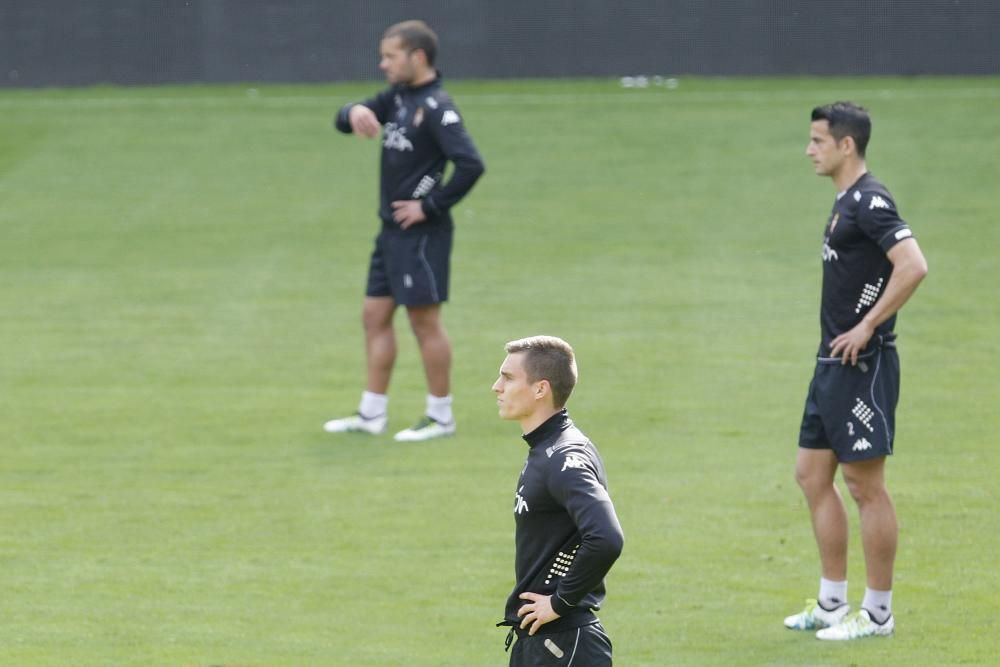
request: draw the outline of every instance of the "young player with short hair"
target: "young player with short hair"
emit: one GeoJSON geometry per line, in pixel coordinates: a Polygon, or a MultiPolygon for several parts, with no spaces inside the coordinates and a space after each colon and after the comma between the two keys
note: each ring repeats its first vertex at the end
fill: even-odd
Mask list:
{"type": "Polygon", "coordinates": [[[493,385],[501,419],[519,421],[529,452],[515,488],[515,586],[507,601],[504,620],[499,625],[510,626],[508,649],[515,633],[519,636],[510,657],[510,667],[563,664],[610,667],[613,646],[595,614],[605,598],[604,578],[622,551],[624,538],[608,489],[604,464],[595,446],[574,424],[564,407],[577,381],[577,368],[572,348],[562,338],[537,336],[509,342],[497,381],[493,385]]]}

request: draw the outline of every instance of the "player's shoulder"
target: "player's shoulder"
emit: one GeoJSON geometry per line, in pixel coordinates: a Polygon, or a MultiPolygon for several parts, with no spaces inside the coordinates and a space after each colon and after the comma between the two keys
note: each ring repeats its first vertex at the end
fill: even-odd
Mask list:
{"type": "Polygon", "coordinates": [[[896,211],[896,205],[894,199],[886,186],[868,172],[845,193],[846,204],[852,208],[860,215],[864,215],[868,212],[881,211],[896,211]]]}
{"type": "Polygon", "coordinates": [[[454,100],[450,94],[442,86],[433,86],[423,92],[423,102],[428,108],[433,109],[445,108],[454,106],[454,100]]]}
{"type": "Polygon", "coordinates": [[[428,117],[444,126],[462,124],[462,117],[451,95],[440,86],[436,86],[423,93],[418,101],[419,105],[425,109],[428,117]]]}
{"type": "Polygon", "coordinates": [[[570,468],[591,468],[596,467],[597,461],[596,451],[592,443],[584,434],[574,427],[570,427],[561,433],[556,440],[545,448],[545,454],[551,466],[563,470],[570,468]]]}

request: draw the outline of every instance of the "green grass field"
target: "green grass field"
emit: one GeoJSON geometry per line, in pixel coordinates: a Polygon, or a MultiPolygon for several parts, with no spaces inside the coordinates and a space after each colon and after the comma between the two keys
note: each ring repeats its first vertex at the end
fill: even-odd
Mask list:
{"type": "MultiPolygon", "coordinates": [[[[676,89],[624,90],[615,81],[454,83],[450,87],[487,162],[488,173],[458,210],[451,302],[444,313],[455,347],[456,438],[418,445],[321,432],[323,420],[355,409],[363,377],[360,303],[375,222],[377,143],[337,134],[329,123],[338,106],[378,89],[378,85],[0,91],[0,664],[7,666],[226,666],[503,665],[503,631],[494,627],[513,579],[513,489],[525,453],[517,425],[499,421],[490,389],[508,339],[541,332],[564,336],[577,348],[582,376],[570,412],[603,451],[627,540],[602,615],[621,665],[995,665],[1000,646],[997,501],[1000,427],[997,186],[1000,176],[1000,79],[686,80],[676,89]],[[843,97],[869,105],[875,121],[868,166],[890,187],[930,262],[931,274],[898,319],[903,376],[897,448],[888,472],[902,527],[894,599],[898,633],[891,639],[828,646],[780,625],[816,588],[819,571],[807,511],[792,475],[799,419],[817,342],[821,231],[835,192],[804,158],[810,108],[843,97]]],[[[410,426],[423,409],[423,376],[412,338],[404,328],[392,393],[390,430],[410,426]]],[[[864,568],[852,505],[851,602],[861,602],[864,568]]]]}

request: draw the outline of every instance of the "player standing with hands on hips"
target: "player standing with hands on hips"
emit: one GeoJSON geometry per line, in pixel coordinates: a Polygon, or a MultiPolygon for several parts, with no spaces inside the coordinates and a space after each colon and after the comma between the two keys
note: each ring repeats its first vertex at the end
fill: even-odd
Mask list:
{"type": "Polygon", "coordinates": [[[493,385],[501,418],[519,422],[530,450],[515,490],[515,586],[507,601],[503,625],[512,626],[507,638],[508,649],[514,633],[518,635],[509,663],[511,667],[533,667],[547,665],[573,665],[579,667],[603,667],[612,665],[612,644],[595,614],[605,598],[604,578],[622,551],[624,536],[608,491],[604,464],[595,446],[574,424],[564,406],[578,379],[573,349],[562,339],[538,335],[508,343],[497,381],[493,385]]]}
{"type": "Polygon", "coordinates": [[[871,132],[871,121],[866,109],[848,101],[814,108],[806,154],[814,162],[816,174],[830,177],[839,193],[824,231],[821,313],[821,344],[801,423],[795,476],[807,499],[822,569],[818,599],[808,601],[803,612],[784,619],[786,628],[815,631],[820,640],[843,640],[892,635],[895,623],[892,613],[892,582],[898,532],[895,510],[885,485],[885,458],[893,452],[900,373],[894,333],[895,316],[928,272],[927,263],[907,223],[900,219],[889,191],[867,171],[865,153],[871,132]],[[859,510],[867,583],[860,610],[851,616],[847,602],[848,522],[844,502],[834,482],[838,466],[859,510]]]}
{"type": "Polygon", "coordinates": [[[396,441],[419,441],[455,433],[450,382],[451,344],[441,320],[441,304],[447,300],[453,225],[450,209],[468,193],[484,171],[484,165],[449,94],[443,89],[440,73],[434,67],[437,50],[437,36],[423,21],[407,21],[388,27],[380,43],[380,67],[391,87],[362,103],[345,105],[334,120],[338,130],[368,138],[382,134],[379,216],[382,223],[371,258],[362,316],[366,342],[367,384],[356,415],[325,422],[325,431],[382,433],[387,425],[388,388],[397,352],[393,318],[397,306],[404,306],[419,346],[428,385],[425,414],[414,427],[396,433],[396,441]],[[455,167],[449,181],[442,181],[448,161],[455,167]]]}

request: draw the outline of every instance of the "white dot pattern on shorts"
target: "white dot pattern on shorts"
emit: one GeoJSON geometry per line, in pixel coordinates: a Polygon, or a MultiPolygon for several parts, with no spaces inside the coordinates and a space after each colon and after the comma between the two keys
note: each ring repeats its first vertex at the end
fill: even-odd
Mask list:
{"type": "Polygon", "coordinates": [[[871,432],[875,432],[870,423],[875,414],[873,410],[864,403],[861,399],[856,397],[856,403],[851,413],[871,432]]]}

